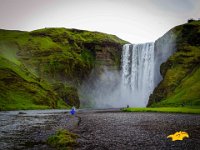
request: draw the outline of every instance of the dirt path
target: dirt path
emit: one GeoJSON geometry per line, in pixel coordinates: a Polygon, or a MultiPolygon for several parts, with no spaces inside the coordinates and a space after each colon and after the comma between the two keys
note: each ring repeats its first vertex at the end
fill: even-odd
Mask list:
{"type": "Polygon", "coordinates": [[[194,150],[200,148],[200,115],[179,114],[159,113],[129,113],[121,112],[118,110],[111,109],[107,110],[80,110],[75,116],[71,117],[68,112],[60,110],[30,111],[22,111],[0,112],[0,150],[19,149],[27,149],[34,150],[47,149],[53,149],[44,143],[49,135],[53,134],[57,129],[64,128],[79,134],[80,138],[77,140],[78,146],[74,149],[81,150],[102,150],[106,149],[113,150],[139,150],[143,149],[147,150],[156,149],[185,149],[194,150]],[[169,139],[165,138],[170,134],[171,134],[177,131],[184,131],[189,132],[190,138],[180,141],[173,142],[169,139]]]}

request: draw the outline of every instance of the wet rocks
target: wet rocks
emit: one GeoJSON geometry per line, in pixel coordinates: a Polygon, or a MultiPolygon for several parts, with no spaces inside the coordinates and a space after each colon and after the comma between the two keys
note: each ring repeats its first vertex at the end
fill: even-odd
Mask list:
{"type": "Polygon", "coordinates": [[[43,111],[37,110],[33,111],[23,111],[23,113],[17,111],[5,112],[0,112],[0,150],[23,149],[42,149],[46,148],[51,149],[46,143],[47,138],[58,130],[61,129],[66,129],[71,130],[76,127],[77,127],[78,119],[77,117],[71,117],[66,111],[54,110],[45,110],[43,111]]]}

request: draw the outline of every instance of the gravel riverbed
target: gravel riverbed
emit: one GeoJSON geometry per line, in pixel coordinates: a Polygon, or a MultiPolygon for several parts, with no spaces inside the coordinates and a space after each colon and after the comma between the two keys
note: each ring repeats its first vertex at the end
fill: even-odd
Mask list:
{"type": "Polygon", "coordinates": [[[183,149],[194,150],[200,150],[200,115],[181,114],[159,113],[143,113],[135,112],[131,113],[119,112],[93,112],[83,113],[79,115],[81,121],[79,127],[74,131],[81,136],[78,140],[79,145],[76,149],[90,150],[91,149],[100,150],[104,149],[105,150],[151,150],[157,149],[159,150],[170,149],[185,150],[183,149]],[[181,141],[176,141],[172,142],[171,139],[167,139],[167,136],[178,131],[183,131],[188,132],[190,137],[181,141]]]}
{"type": "Polygon", "coordinates": [[[80,150],[136,150],[173,149],[182,150],[186,149],[191,150],[200,150],[200,115],[163,113],[142,113],[136,112],[132,113],[122,112],[118,110],[81,110],[74,116],[70,116],[68,112],[64,110],[48,110],[40,111],[37,110],[33,111],[16,111],[0,112],[0,150],[21,149],[45,149],[47,150],[52,148],[45,144],[46,138],[57,130],[63,128],[67,129],[79,135],[77,141],[78,145],[73,149],[80,150]],[[178,131],[184,131],[188,133],[190,137],[185,139],[182,141],[178,141],[172,142],[171,139],[167,139],[168,135],[178,131]]]}
{"type": "Polygon", "coordinates": [[[50,147],[45,143],[48,137],[56,132],[57,130],[62,129],[66,129],[71,130],[77,127],[79,121],[79,117],[73,117],[69,115],[68,111],[64,110],[33,110],[29,111],[10,111],[0,112],[0,150],[14,150],[12,149],[19,150],[27,149],[34,150],[39,150],[44,149],[48,150],[54,149],[50,147]]]}

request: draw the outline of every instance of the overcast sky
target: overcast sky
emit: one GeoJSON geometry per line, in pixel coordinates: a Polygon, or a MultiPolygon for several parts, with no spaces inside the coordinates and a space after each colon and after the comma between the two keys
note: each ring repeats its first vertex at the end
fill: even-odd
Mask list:
{"type": "Polygon", "coordinates": [[[141,43],[154,41],[173,27],[186,22],[188,18],[193,18],[197,19],[200,18],[200,0],[0,0],[0,28],[7,29],[13,29],[29,31],[46,27],[62,27],[83,29],[93,31],[97,31],[114,34],[123,39],[133,43],[141,43]]]}

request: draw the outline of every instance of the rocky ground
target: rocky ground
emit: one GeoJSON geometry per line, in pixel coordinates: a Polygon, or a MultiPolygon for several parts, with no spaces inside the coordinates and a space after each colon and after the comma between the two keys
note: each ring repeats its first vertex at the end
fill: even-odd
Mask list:
{"type": "Polygon", "coordinates": [[[156,149],[182,149],[200,149],[200,115],[179,114],[159,113],[139,113],[109,112],[94,112],[92,113],[84,113],[80,114],[81,120],[79,127],[76,132],[76,133],[80,134],[80,138],[78,139],[79,147],[76,149],[94,149],[98,150],[102,149],[117,150],[126,149],[134,150],[138,149],[139,150],[143,149],[147,150],[156,149]],[[190,138],[180,141],[173,142],[169,139],[167,139],[167,136],[176,132],[177,131],[185,131],[189,133],[190,138]]]}
{"type": "Polygon", "coordinates": [[[54,111],[25,111],[21,112],[17,111],[11,112],[0,112],[0,149],[53,149],[44,143],[49,135],[53,134],[58,128],[65,128],[80,135],[77,140],[78,144],[74,149],[93,150],[100,150],[104,149],[115,150],[129,149],[133,150],[149,149],[147,150],[156,149],[191,149],[195,150],[200,148],[200,115],[179,114],[161,113],[127,113],[116,110],[80,110],[75,116],[71,117],[68,112],[64,111],[52,110],[54,111]],[[172,142],[167,136],[176,132],[177,131],[187,131],[190,137],[181,141],[172,142]]]}
{"type": "Polygon", "coordinates": [[[35,110],[31,111],[14,111],[0,112],[0,150],[11,150],[15,149],[16,150],[29,149],[33,150],[50,149],[54,149],[50,147],[45,143],[48,137],[49,136],[55,133],[57,130],[65,128],[66,129],[71,130],[77,127],[79,120],[79,118],[70,116],[68,112],[65,110],[35,110]]]}

